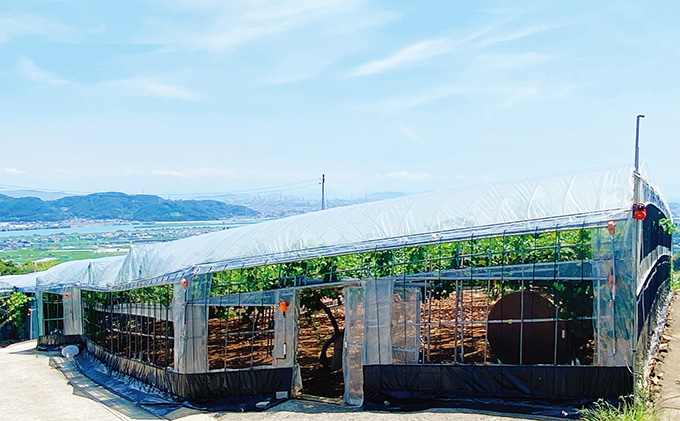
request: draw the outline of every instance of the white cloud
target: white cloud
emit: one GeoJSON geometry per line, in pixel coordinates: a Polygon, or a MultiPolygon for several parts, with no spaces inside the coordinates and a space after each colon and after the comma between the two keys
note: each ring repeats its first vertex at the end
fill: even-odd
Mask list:
{"type": "Polygon", "coordinates": [[[388,178],[410,181],[417,181],[430,179],[433,177],[427,173],[413,173],[405,171],[399,171],[397,172],[391,172],[385,175],[388,178]]]}
{"type": "Polygon", "coordinates": [[[272,6],[259,9],[255,9],[246,13],[245,16],[254,21],[278,21],[283,19],[320,14],[326,14],[335,11],[341,10],[345,4],[357,3],[357,1],[346,2],[343,0],[293,0],[289,1],[283,1],[269,2],[272,6]]]}
{"type": "Polygon", "coordinates": [[[452,50],[454,47],[449,40],[443,39],[430,39],[409,46],[384,59],[372,61],[356,68],[349,73],[349,77],[355,77],[366,76],[385,72],[409,64],[444,54],[452,50]]]}
{"type": "Polygon", "coordinates": [[[478,12],[492,15],[509,15],[515,17],[524,14],[521,10],[514,8],[504,6],[502,7],[489,8],[483,9],[479,9],[478,12]]]}
{"type": "Polygon", "coordinates": [[[341,34],[339,35],[355,34],[361,31],[370,29],[388,24],[397,20],[400,18],[400,14],[392,11],[375,11],[368,12],[363,10],[352,15],[351,19],[340,19],[333,24],[335,25],[326,28],[326,32],[333,35],[341,34]]]}
{"type": "Polygon", "coordinates": [[[403,136],[413,141],[417,144],[420,145],[424,145],[426,142],[423,137],[411,129],[407,127],[400,127],[398,130],[403,136]]]}
{"type": "Polygon", "coordinates": [[[539,92],[538,88],[534,87],[509,87],[498,91],[498,94],[502,95],[505,97],[502,101],[498,103],[496,107],[500,109],[509,108],[531,97],[535,96],[539,92]]]}
{"type": "Polygon", "coordinates": [[[202,167],[197,169],[191,169],[173,170],[169,169],[161,170],[153,170],[150,172],[154,175],[159,176],[183,178],[210,178],[219,177],[238,178],[242,178],[239,173],[228,170],[223,170],[212,168],[206,168],[202,167]]]}
{"type": "Polygon", "coordinates": [[[26,174],[26,171],[21,170],[14,168],[10,168],[4,167],[6,168],[0,168],[0,173],[11,175],[17,175],[26,174]]]}
{"type": "Polygon", "coordinates": [[[223,177],[225,176],[230,177],[234,177],[238,175],[234,172],[226,170],[221,170],[213,168],[206,168],[202,167],[192,173],[198,177],[223,177]]]}
{"type": "Polygon", "coordinates": [[[356,107],[358,110],[368,112],[387,113],[385,114],[403,112],[416,107],[455,95],[465,93],[461,88],[450,86],[441,86],[416,95],[397,98],[371,104],[361,105],[356,107]]]}
{"type": "Polygon", "coordinates": [[[113,81],[105,82],[104,85],[119,88],[122,94],[131,96],[154,97],[169,99],[179,99],[191,101],[198,101],[202,99],[201,95],[195,92],[182,87],[165,83],[155,79],[138,77],[140,78],[131,78],[113,81]]]}
{"type": "Polygon", "coordinates": [[[19,60],[17,64],[17,69],[20,75],[27,79],[38,82],[56,85],[63,85],[68,84],[71,82],[60,78],[55,74],[41,68],[28,58],[24,57],[19,60]]]}
{"type": "Polygon", "coordinates": [[[180,171],[174,170],[152,170],[152,174],[159,176],[165,176],[178,177],[182,178],[187,176],[186,174],[180,171]]]}
{"type": "Polygon", "coordinates": [[[519,70],[528,68],[551,61],[558,57],[557,55],[534,53],[536,52],[527,52],[518,54],[484,54],[477,56],[474,60],[478,68],[485,70],[519,70]]]}
{"type": "Polygon", "coordinates": [[[133,176],[142,175],[145,173],[142,171],[130,168],[127,168],[123,170],[123,174],[126,175],[131,175],[133,176]]]}
{"type": "Polygon", "coordinates": [[[387,72],[403,66],[446,54],[467,43],[482,36],[491,30],[489,28],[485,28],[463,37],[457,38],[437,38],[425,40],[406,47],[386,58],[372,61],[357,67],[349,72],[348,76],[353,77],[365,76],[387,72]]]}
{"type": "Polygon", "coordinates": [[[204,1],[200,2],[176,2],[172,4],[183,13],[191,13],[194,18],[188,25],[185,20],[170,20],[163,18],[149,23],[150,32],[144,41],[166,45],[170,49],[205,50],[211,52],[220,52],[261,38],[283,33],[299,27],[316,23],[328,18],[335,18],[356,10],[361,1],[330,0],[290,0],[286,1],[270,2],[255,1],[241,3],[204,1]]]}
{"type": "Polygon", "coordinates": [[[500,43],[512,41],[543,32],[566,26],[569,24],[545,24],[543,25],[533,26],[493,37],[487,38],[475,44],[478,47],[484,47],[500,43]]]}
{"type": "Polygon", "coordinates": [[[278,74],[264,79],[263,83],[270,85],[278,85],[296,82],[314,77],[331,64],[330,60],[319,57],[297,56],[291,56],[277,66],[276,70],[278,74]]]}
{"type": "MultiPolygon", "coordinates": [[[[508,108],[538,94],[540,90],[534,86],[517,86],[511,85],[507,86],[484,85],[486,86],[471,86],[464,89],[451,86],[441,86],[415,95],[390,99],[380,102],[355,106],[356,110],[363,112],[385,114],[401,113],[420,106],[456,95],[461,95],[483,97],[488,97],[495,101],[491,106],[498,109],[508,108]]],[[[402,128],[399,132],[417,142],[419,137],[414,133],[402,128]]]]}
{"type": "Polygon", "coordinates": [[[46,37],[52,41],[61,42],[74,42],[81,38],[76,30],[55,20],[32,14],[20,13],[16,14],[0,14],[0,45],[10,39],[21,36],[34,35],[41,35],[46,37]]]}

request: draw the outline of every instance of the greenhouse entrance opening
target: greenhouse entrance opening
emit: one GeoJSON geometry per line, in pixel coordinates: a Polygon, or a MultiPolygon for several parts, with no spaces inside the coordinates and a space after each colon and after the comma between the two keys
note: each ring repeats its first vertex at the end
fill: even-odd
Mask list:
{"type": "Polygon", "coordinates": [[[43,328],[46,335],[63,334],[64,328],[64,308],[61,294],[49,293],[45,292],[42,299],[43,305],[43,328]]]}
{"type": "Polygon", "coordinates": [[[343,366],[343,344],[345,324],[345,310],[343,296],[339,288],[308,289],[300,293],[299,301],[300,305],[299,325],[297,347],[297,362],[299,366],[302,380],[302,395],[335,399],[342,399],[344,391],[343,366]]]}

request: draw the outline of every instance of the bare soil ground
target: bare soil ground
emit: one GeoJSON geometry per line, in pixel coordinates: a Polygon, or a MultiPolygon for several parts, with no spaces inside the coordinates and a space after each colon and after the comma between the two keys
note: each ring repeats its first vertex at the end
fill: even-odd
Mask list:
{"type": "Polygon", "coordinates": [[[271,314],[264,314],[255,312],[248,317],[238,314],[227,319],[215,318],[209,318],[208,337],[208,356],[210,369],[221,369],[225,368],[234,369],[254,367],[271,364],[274,341],[273,324],[271,314]]]}
{"type": "MultiPolygon", "coordinates": [[[[323,346],[334,334],[334,330],[329,318],[325,312],[317,311],[312,314],[311,318],[301,315],[299,319],[299,328],[297,360],[300,367],[303,386],[302,393],[321,397],[336,398],[342,397],[344,392],[344,382],[342,370],[330,371],[321,366],[320,357],[323,346]]],[[[330,308],[339,326],[340,330],[344,330],[345,325],[344,304],[340,305],[329,300],[326,303],[330,308]]],[[[328,359],[332,358],[334,352],[332,344],[327,351],[328,359]]]]}
{"type": "MultiPolygon", "coordinates": [[[[420,362],[429,363],[463,363],[470,364],[497,363],[498,359],[489,345],[486,338],[487,326],[486,321],[488,312],[497,300],[492,300],[484,290],[462,290],[458,299],[455,293],[440,299],[432,299],[424,301],[421,306],[421,321],[424,325],[422,346],[424,355],[420,362]],[[461,323],[454,323],[457,319],[461,323]]],[[[591,336],[578,341],[574,346],[573,354],[582,365],[589,365],[593,363],[594,342],[591,336]]],[[[555,342],[548,340],[550,348],[555,342]]],[[[553,326],[553,322],[545,322],[553,326]]],[[[519,335],[519,328],[515,334],[519,335]]],[[[515,342],[519,343],[519,337],[515,342]]]]}
{"type": "Polygon", "coordinates": [[[475,290],[461,291],[459,306],[455,294],[441,299],[431,299],[422,303],[421,308],[421,321],[426,325],[423,329],[423,347],[425,351],[424,363],[480,363],[496,360],[486,342],[486,326],[485,322],[488,309],[488,297],[483,291],[475,290]],[[453,323],[457,318],[464,322],[459,324],[453,323]]]}

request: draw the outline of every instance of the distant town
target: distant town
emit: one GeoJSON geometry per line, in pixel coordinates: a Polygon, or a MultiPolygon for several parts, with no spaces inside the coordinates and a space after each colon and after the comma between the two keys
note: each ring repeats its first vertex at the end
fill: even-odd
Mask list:
{"type": "MultiPolygon", "coordinates": [[[[256,218],[237,217],[213,221],[186,221],[164,222],[133,221],[121,219],[98,219],[76,218],[60,221],[0,221],[0,259],[18,264],[32,262],[51,261],[55,264],[66,261],[125,254],[132,245],[174,240],[226,229],[232,229],[242,225],[321,210],[320,200],[315,200],[275,195],[275,197],[244,197],[230,200],[231,204],[243,206],[253,210],[258,214],[256,218]]],[[[400,196],[400,193],[385,193],[351,200],[335,199],[326,201],[326,208],[340,207],[380,199],[400,196]]],[[[680,220],[680,204],[670,203],[671,211],[676,221],[680,220]]],[[[680,243],[680,236],[675,236],[675,243],[680,243]]]]}
{"type": "MultiPolygon", "coordinates": [[[[66,261],[125,254],[132,245],[175,240],[215,231],[234,228],[268,219],[274,219],[321,210],[321,200],[316,200],[275,195],[275,197],[245,197],[229,200],[230,204],[244,206],[257,212],[257,218],[247,218],[239,216],[228,219],[209,221],[190,221],[156,222],[115,219],[101,219],[75,218],[59,221],[0,221],[0,259],[18,264],[30,262],[51,262],[55,264],[66,261]]],[[[350,200],[338,199],[327,200],[325,207],[330,208],[345,206],[383,198],[386,194],[363,197],[359,199],[350,200]]],[[[395,197],[402,194],[388,193],[387,197],[395,197]]]]}
{"type": "MultiPolygon", "coordinates": [[[[0,237],[0,259],[20,264],[28,262],[53,261],[58,262],[123,254],[127,253],[131,245],[174,240],[220,230],[229,229],[229,225],[217,223],[207,224],[192,226],[136,227],[129,231],[131,225],[107,225],[99,226],[112,231],[104,232],[82,233],[77,232],[71,233],[29,234],[33,231],[15,231],[16,235],[0,237]],[[118,226],[122,229],[114,231],[118,226]]],[[[36,227],[36,232],[42,231],[41,227],[36,227]]]]}

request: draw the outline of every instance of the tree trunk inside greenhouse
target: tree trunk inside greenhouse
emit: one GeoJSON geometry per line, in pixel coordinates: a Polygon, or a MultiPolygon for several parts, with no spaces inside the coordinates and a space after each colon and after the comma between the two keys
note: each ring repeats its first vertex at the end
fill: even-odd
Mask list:
{"type": "Polygon", "coordinates": [[[299,319],[299,334],[298,339],[297,362],[300,367],[303,388],[301,393],[309,395],[332,398],[342,398],[344,391],[344,383],[342,365],[342,347],[344,331],[344,306],[340,296],[334,299],[323,297],[315,292],[311,300],[316,303],[318,310],[303,309],[299,319]]]}

